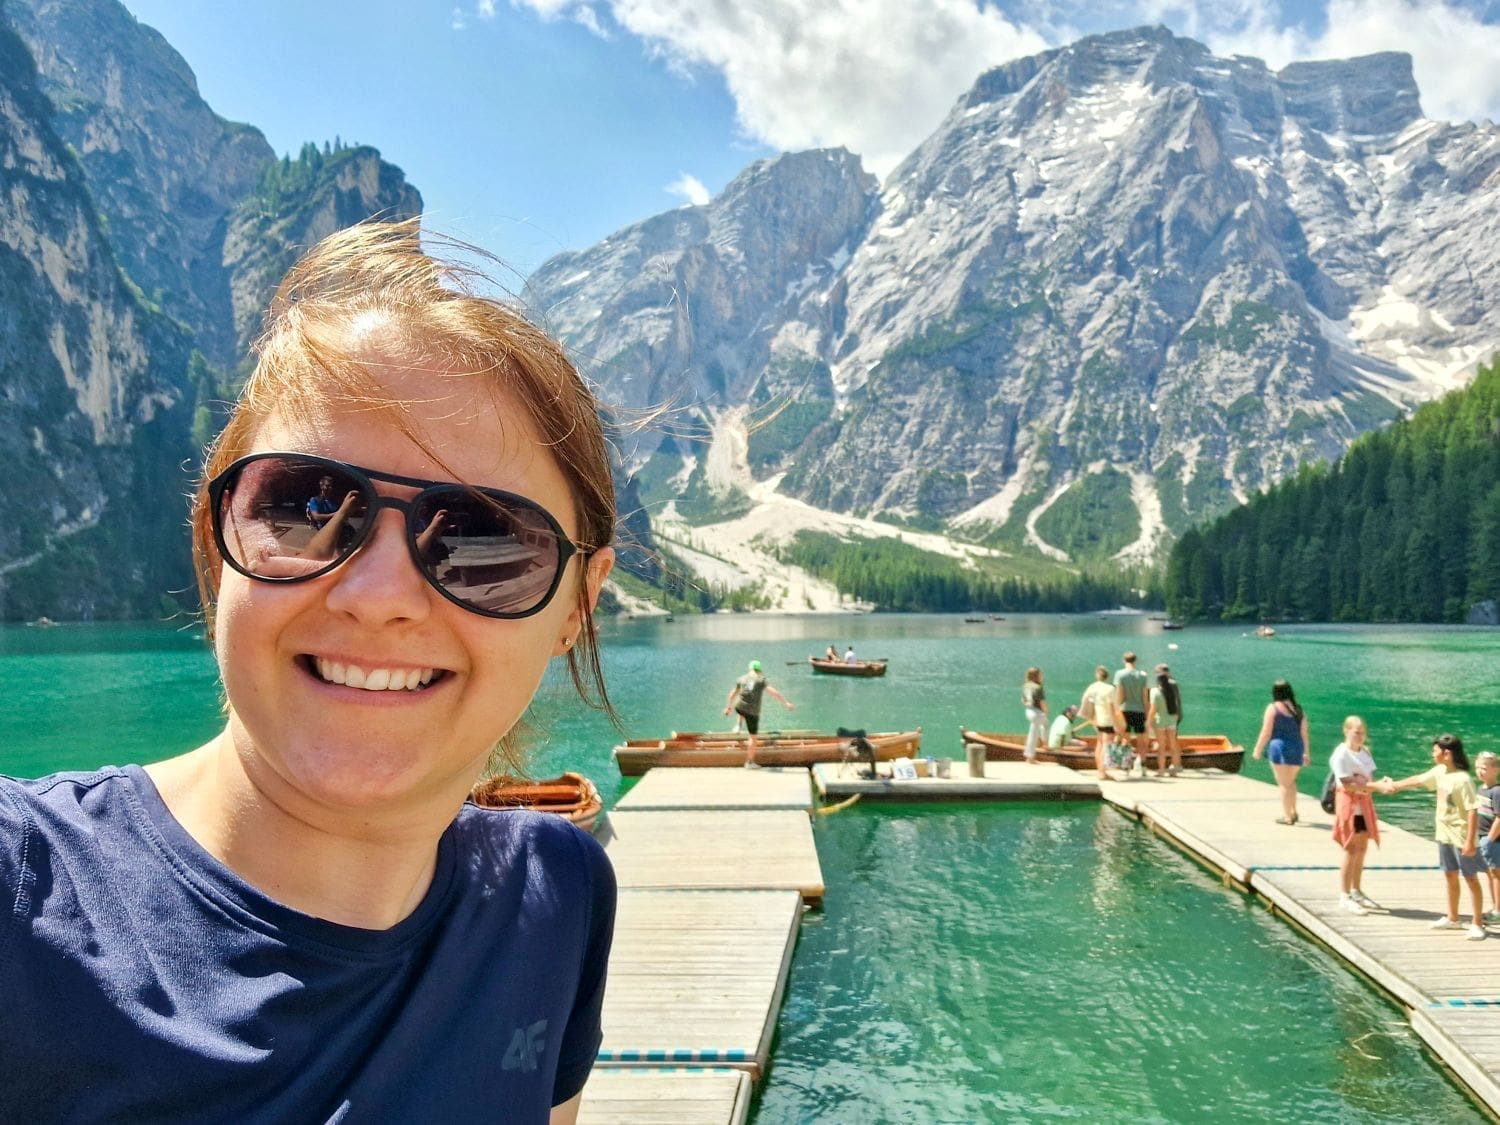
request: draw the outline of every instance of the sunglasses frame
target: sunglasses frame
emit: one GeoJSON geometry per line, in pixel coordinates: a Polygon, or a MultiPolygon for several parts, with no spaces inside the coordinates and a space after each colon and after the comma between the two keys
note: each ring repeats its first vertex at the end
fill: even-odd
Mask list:
{"type": "Polygon", "coordinates": [[[540,504],[523,496],[500,489],[389,474],[326,457],[286,451],[265,451],[238,458],[206,484],[213,536],[222,561],[236,572],[256,581],[279,584],[299,583],[324,577],[356,555],[374,533],[379,511],[386,508],[399,510],[405,515],[406,542],[412,562],[425,581],[447,600],[479,616],[508,620],[521,619],[540,613],[554,599],[568,564],[574,556],[588,554],[566,534],[556,519],[540,504]],[[327,565],[307,574],[283,577],[255,574],[236,562],[226,543],[221,508],[222,498],[246,467],[258,460],[289,459],[351,477],[367,498],[367,519],[349,546],[327,565]],[[540,516],[557,540],[558,558],[551,584],[536,606],[521,612],[500,612],[484,609],[464,600],[443,587],[420,556],[417,541],[421,530],[415,526],[416,509],[423,498],[433,494],[457,493],[483,496],[506,506],[523,508],[540,516]],[[382,495],[374,488],[374,481],[419,489],[409,500],[382,495]]]}

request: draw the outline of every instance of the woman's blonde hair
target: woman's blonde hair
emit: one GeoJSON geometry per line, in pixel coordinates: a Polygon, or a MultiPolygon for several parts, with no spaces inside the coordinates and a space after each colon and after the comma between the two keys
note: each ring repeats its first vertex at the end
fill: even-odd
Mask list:
{"type": "Polygon", "coordinates": [[[296,421],[330,399],[385,416],[439,466],[448,466],[409,422],[408,403],[390,395],[372,369],[372,356],[407,367],[428,367],[457,376],[485,376],[508,403],[518,405],[565,477],[576,511],[582,559],[576,593],[583,626],[567,657],[571,678],[581,698],[613,715],[604,682],[584,571],[588,556],[613,542],[616,518],[613,480],[597,400],[558,343],[500,300],[474,293],[489,277],[457,258],[494,262],[485,252],[452,239],[422,232],[417,219],[394,223],[366,223],[340,231],[319,242],[289,271],[276,291],[255,349],[258,360],[225,427],[209,450],[192,512],[195,572],[210,634],[222,562],[213,538],[205,483],[250,450],[258,431],[272,413],[296,421]]]}

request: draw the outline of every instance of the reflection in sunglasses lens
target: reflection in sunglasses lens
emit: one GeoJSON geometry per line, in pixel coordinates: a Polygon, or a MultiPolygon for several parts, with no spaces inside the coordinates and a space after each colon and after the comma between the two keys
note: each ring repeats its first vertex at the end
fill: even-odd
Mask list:
{"type": "Polygon", "coordinates": [[[559,553],[558,539],[542,514],[534,508],[456,487],[426,493],[412,516],[417,530],[418,553],[433,581],[450,594],[475,607],[491,613],[521,613],[537,605],[551,589],[556,576],[559,553]]]}
{"type": "Polygon", "coordinates": [[[341,558],[359,539],[369,506],[357,479],[322,464],[287,458],[264,458],[247,464],[221,498],[221,518],[226,546],[236,563],[255,577],[292,578],[316,574],[341,558]]]}

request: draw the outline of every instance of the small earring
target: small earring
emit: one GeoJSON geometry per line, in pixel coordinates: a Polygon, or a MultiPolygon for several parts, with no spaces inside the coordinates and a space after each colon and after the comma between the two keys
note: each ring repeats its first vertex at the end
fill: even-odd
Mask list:
{"type": "Polygon", "coordinates": [[[562,643],[564,648],[571,648],[575,639],[574,637],[564,637],[562,643]]]}

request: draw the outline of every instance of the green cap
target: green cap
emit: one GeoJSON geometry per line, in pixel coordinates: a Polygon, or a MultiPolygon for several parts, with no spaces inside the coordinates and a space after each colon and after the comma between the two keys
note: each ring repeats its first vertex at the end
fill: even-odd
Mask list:
{"type": "Polygon", "coordinates": [[[749,670],[753,672],[758,672],[762,670],[762,663],[758,660],[753,660],[749,662],[749,670]]]}

